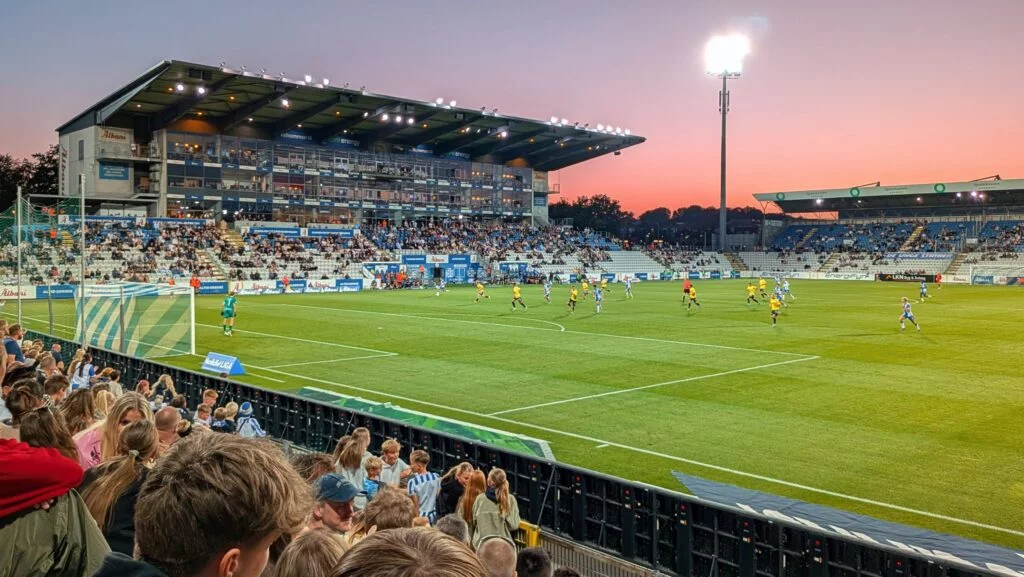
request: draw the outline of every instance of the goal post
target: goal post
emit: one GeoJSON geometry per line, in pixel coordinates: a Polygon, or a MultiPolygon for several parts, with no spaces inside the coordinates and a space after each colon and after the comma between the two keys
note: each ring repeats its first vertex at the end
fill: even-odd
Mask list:
{"type": "Polygon", "coordinates": [[[970,281],[972,285],[1005,285],[1024,286],[1024,259],[1020,265],[1008,265],[1004,264],[996,265],[983,265],[985,264],[973,265],[970,268],[970,281]]]}
{"type": "Polygon", "coordinates": [[[195,354],[195,307],[194,294],[191,287],[140,283],[118,283],[120,284],[88,285],[76,293],[76,341],[92,346],[119,352],[138,358],[151,358],[191,354],[195,354]]]}

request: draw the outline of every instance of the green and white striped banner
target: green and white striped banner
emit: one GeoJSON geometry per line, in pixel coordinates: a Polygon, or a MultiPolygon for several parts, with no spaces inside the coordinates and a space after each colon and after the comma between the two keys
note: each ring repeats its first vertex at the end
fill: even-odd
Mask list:
{"type": "Polygon", "coordinates": [[[87,286],[85,298],[76,297],[78,317],[76,329],[76,339],[82,340],[82,320],[84,316],[87,340],[92,346],[120,352],[139,358],[149,358],[192,353],[193,335],[192,296],[187,287],[165,287],[135,283],[119,285],[107,285],[87,286]]]}

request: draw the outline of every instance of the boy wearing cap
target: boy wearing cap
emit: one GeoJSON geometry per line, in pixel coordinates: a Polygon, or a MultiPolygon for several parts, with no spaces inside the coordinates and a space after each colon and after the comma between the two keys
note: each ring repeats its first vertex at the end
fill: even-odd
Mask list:
{"type": "Polygon", "coordinates": [[[256,438],[266,436],[266,434],[256,419],[253,415],[253,409],[251,403],[247,401],[241,404],[238,412],[237,425],[237,431],[240,436],[248,438],[256,438]]]}
{"type": "Polygon", "coordinates": [[[319,529],[326,529],[340,533],[344,533],[351,528],[354,509],[353,502],[359,492],[353,484],[337,473],[328,473],[319,478],[314,485],[316,501],[308,520],[304,531],[319,529]]]}

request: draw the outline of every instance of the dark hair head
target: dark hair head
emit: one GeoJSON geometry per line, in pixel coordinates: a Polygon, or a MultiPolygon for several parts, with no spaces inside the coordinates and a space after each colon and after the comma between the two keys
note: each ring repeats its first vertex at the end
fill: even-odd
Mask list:
{"type": "Polygon", "coordinates": [[[516,566],[516,572],[519,577],[552,577],[552,563],[550,557],[546,551],[539,547],[529,547],[521,550],[518,555],[516,566]]]}

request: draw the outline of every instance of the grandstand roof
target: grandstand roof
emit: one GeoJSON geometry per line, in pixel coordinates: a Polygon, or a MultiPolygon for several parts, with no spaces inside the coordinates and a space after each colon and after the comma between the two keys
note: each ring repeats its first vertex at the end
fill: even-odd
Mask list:
{"type": "Polygon", "coordinates": [[[255,138],[275,138],[298,128],[318,143],[342,135],[369,150],[378,142],[405,148],[426,147],[439,156],[456,152],[465,154],[475,161],[502,164],[513,162],[539,170],[556,170],[645,142],[644,137],[510,116],[480,109],[475,110],[366,92],[360,89],[323,84],[320,79],[298,80],[249,71],[177,61],[163,61],[56,129],[62,134],[95,125],[115,126],[150,132],[180,126],[185,120],[206,125],[204,130],[255,138]],[[403,122],[394,122],[399,114],[403,122]]]}
{"type": "Polygon", "coordinates": [[[785,192],[758,193],[753,195],[758,202],[774,203],[786,213],[813,212],[831,212],[856,210],[918,207],[923,208],[943,208],[958,205],[1017,206],[1024,204],[1024,179],[986,180],[960,182],[939,182],[920,184],[887,186],[875,185],[844,188],[785,192]]]}

